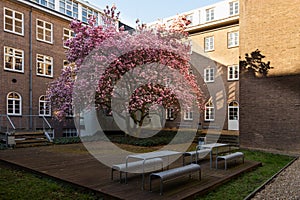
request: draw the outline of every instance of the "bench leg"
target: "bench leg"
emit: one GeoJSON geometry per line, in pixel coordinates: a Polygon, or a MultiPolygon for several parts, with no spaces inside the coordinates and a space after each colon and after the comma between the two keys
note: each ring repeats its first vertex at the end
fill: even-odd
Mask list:
{"type": "Polygon", "coordinates": [[[201,167],[199,170],[199,181],[201,181],[201,167]]]}
{"type": "Polygon", "coordinates": [[[163,181],[164,180],[160,179],[160,195],[163,195],[163,181]]]}
{"type": "Polygon", "coordinates": [[[225,170],[227,170],[227,160],[225,158],[225,170]]]}
{"type": "MultiPolygon", "coordinates": [[[[122,172],[121,170],[119,175],[120,177],[119,178],[121,184],[122,182],[122,172]]],[[[125,183],[127,183],[127,177],[125,177],[125,183]]]]}
{"type": "Polygon", "coordinates": [[[113,173],[114,169],[112,167],[111,172],[111,180],[113,180],[113,173]]]}
{"type": "Polygon", "coordinates": [[[152,176],[150,174],[149,179],[149,191],[152,192],[152,176]]]}
{"type": "Polygon", "coordinates": [[[216,158],[216,169],[218,169],[218,158],[216,158]]]}

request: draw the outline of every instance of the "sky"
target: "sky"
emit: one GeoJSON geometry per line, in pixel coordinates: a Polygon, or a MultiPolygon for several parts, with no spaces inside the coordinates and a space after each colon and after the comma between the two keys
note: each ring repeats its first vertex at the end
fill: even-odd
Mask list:
{"type": "Polygon", "coordinates": [[[95,5],[103,10],[108,4],[110,6],[114,4],[116,5],[117,9],[121,12],[120,16],[120,20],[124,23],[129,25],[135,27],[135,22],[137,18],[143,23],[147,23],[155,21],[158,19],[169,17],[178,14],[211,4],[222,1],[223,0],[88,0],[91,4],[95,5]]]}

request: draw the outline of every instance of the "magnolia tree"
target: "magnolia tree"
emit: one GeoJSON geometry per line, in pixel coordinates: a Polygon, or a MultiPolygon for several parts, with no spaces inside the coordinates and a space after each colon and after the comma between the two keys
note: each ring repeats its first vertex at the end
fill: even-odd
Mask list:
{"type": "Polygon", "coordinates": [[[72,21],[71,26],[76,36],[65,43],[69,48],[67,55],[68,62],[74,64],[63,69],[60,77],[52,82],[48,90],[48,95],[52,103],[55,117],[61,120],[69,113],[72,106],[79,113],[85,110],[94,108],[99,112],[105,112],[112,115],[125,124],[128,133],[133,128],[141,128],[145,124],[145,120],[151,112],[161,113],[161,118],[164,119],[165,109],[172,108],[175,116],[189,108],[198,112],[203,109],[204,98],[195,77],[191,72],[190,59],[190,46],[187,42],[187,34],[184,30],[189,21],[183,16],[178,16],[169,27],[162,23],[151,29],[141,24],[133,34],[122,29],[117,29],[115,23],[118,19],[119,13],[115,14],[116,7],[105,10],[104,25],[95,26],[95,19],[90,19],[88,26],[78,21],[72,21]]]}

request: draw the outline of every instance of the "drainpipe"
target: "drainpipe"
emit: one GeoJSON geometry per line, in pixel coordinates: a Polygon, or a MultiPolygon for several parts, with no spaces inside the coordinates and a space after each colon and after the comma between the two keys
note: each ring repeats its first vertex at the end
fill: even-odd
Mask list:
{"type": "Polygon", "coordinates": [[[33,111],[33,99],[32,82],[32,76],[33,60],[32,43],[32,7],[31,7],[29,19],[29,53],[29,127],[31,131],[33,127],[33,117],[32,119],[33,111]]]}

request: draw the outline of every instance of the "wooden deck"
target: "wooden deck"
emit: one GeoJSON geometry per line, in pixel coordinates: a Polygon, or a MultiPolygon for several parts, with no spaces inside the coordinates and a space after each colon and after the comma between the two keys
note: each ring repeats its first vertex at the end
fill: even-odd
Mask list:
{"type": "MultiPolygon", "coordinates": [[[[202,181],[197,180],[197,172],[190,180],[188,176],[171,181],[164,185],[164,196],[159,196],[159,181],[153,181],[153,192],[149,192],[148,175],[146,179],[145,191],[141,189],[141,175],[129,175],[128,184],[122,184],[118,182],[118,173],[115,173],[115,181],[110,181],[110,168],[101,163],[88,153],[82,144],[73,144],[71,145],[57,145],[42,147],[37,147],[18,149],[0,151],[0,161],[20,166],[26,169],[37,173],[56,178],[63,181],[88,189],[94,190],[103,195],[105,199],[167,199],[192,199],[207,192],[237,176],[244,172],[251,170],[261,165],[260,163],[245,160],[245,163],[232,166],[230,164],[228,170],[218,169],[210,169],[208,160],[201,163],[202,173],[202,181]]],[[[182,160],[180,159],[171,165],[178,165],[182,164],[182,160]]],[[[219,167],[222,168],[222,161],[219,167]]]]}

